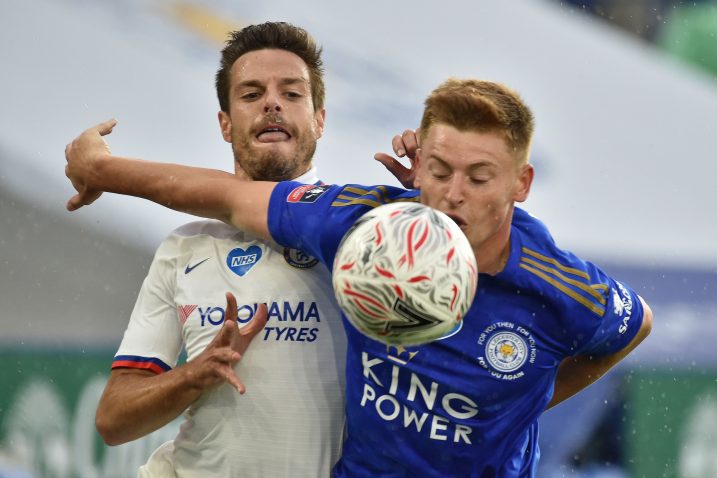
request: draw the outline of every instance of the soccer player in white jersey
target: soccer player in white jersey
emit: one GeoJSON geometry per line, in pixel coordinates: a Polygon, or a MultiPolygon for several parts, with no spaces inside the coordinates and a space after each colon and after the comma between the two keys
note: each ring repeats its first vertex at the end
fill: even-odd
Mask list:
{"type": "Polygon", "coordinates": [[[448,214],[461,228],[471,244],[481,271],[476,297],[458,332],[435,342],[408,349],[400,362],[393,351],[361,334],[345,320],[347,336],[347,437],[334,474],[337,478],[404,478],[427,477],[534,478],[538,461],[538,420],[543,411],[585,388],[619,362],[649,334],[653,317],[649,307],[635,290],[605,274],[600,268],[559,247],[544,223],[515,205],[528,197],[534,171],[528,160],[533,130],[533,115],[516,93],[500,83],[449,79],[427,97],[420,133],[421,147],[415,158],[415,184],[421,191],[384,186],[309,186],[294,182],[239,182],[206,170],[113,157],[100,136],[111,132],[111,121],[86,131],[66,150],[67,172],[78,192],[67,204],[70,211],[88,203],[102,190],[144,197],[175,208],[208,214],[288,246],[297,247],[331,265],[342,236],[368,209],[396,201],[419,201],[448,214]]]}
{"type": "MultiPolygon", "coordinates": [[[[139,295],[97,411],[96,425],[106,442],[112,445],[134,440],[161,427],[183,413],[185,420],[175,441],[163,445],[140,471],[140,476],[326,477],[339,456],[343,426],[345,338],[330,286],[329,273],[316,259],[216,221],[190,222],[169,235],[157,251],[139,295]],[[211,343],[228,315],[224,292],[232,290],[238,301],[236,308],[240,327],[250,321],[262,302],[268,305],[268,322],[234,370],[248,391],[241,395],[228,382],[218,386],[209,366],[211,343]],[[186,348],[188,364],[176,366],[182,346],[186,348]]],[[[216,83],[221,110],[218,114],[222,137],[232,145],[236,176],[248,180],[296,180],[306,183],[320,183],[311,160],[324,125],[324,89],[321,50],[305,30],[285,23],[264,23],[234,32],[224,49],[216,83]]]]}

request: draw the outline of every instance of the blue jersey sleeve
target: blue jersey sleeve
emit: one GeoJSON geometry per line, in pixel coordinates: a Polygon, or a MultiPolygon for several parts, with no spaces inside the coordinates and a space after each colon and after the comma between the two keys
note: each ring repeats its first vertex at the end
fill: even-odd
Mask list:
{"type": "Polygon", "coordinates": [[[336,248],[342,237],[344,232],[351,224],[343,228],[342,225],[334,222],[331,213],[331,204],[341,188],[334,185],[308,185],[292,181],[279,182],[271,194],[268,215],[268,225],[271,236],[280,245],[300,250],[318,259],[330,268],[336,248]]]}
{"type": "Polygon", "coordinates": [[[625,348],[636,335],[641,326],[643,317],[643,308],[639,297],[635,291],[618,281],[611,278],[607,278],[608,289],[606,299],[605,313],[591,338],[581,347],[578,353],[584,355],[602,356],[613,354],[625,348]]]}
{"type": "Polygon", "coordinates": [[[381,205],[397,201],[418,201],[417,192],[389,186],[366,186],[351,184],[341,186],[333,185],[309,185],[291,181],[277,183],[271,195],[268,214],[268,223],[270,234],[275,241],[284,246],[300,250],[316,258],[331,269],[336,251],[346,231],[366,212],[381,205]]]}
{"type": "Polygon", "coordinates": [[[514,247],[519,248],[519,266],[530,288],[548,301],[554,309],[557,322],[543,321],[552,330],[565,331],[558,340],[565,355],[586,355],[603,356],[613,354],[626,347],[638,332],[642,323],[643,311],[639,297],[632,289],[610,277],[596,265],[581,259],[570,252],[558,248],[544,223],[517,207],[513,218],[514,234],[512,238],[514,247]]]}

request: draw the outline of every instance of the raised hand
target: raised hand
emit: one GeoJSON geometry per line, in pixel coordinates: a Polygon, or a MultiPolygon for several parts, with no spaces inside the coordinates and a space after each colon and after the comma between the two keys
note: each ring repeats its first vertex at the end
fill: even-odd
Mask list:
{"type": "Polygon", "coordinates": [[[110,149],[103,137],[111,133],[118,121],[111,119],[86,130],[65,147],[65,155],[67,163],[65,173],[70,180],[77,193],[67,201],[66,209],[73,211],[85,205],[89,205],[97,199],[103,192],[89,188],[88,183],[94,167],[94,163],[112,154],[110,149]]]}
{"type": "Polygon", "coordinates": [[[420,129],[413,130],[407,129],[400,135],[394,136],[392,143],[393,151],[399,158],[408,157],[410,161],[410,168],[406,168],[396,159],[388,154],[380,152],[375,154],[374,158],[381,163],[398,179],[402,186],[409,189],[413,188],[416,171],[416,154],[420,146],[420,138],[419,140],[420,129]]]}
{"type": "Polygon", "coordinates": [[[224,323],[220,331],[202,353],[193,360],[187,364],[185,372],[189,375],[189,381],[191,385],[204,391],[226,382],[235,387],[240,394],[245,393],[246,388],[235,372],[234,368],[248,348],[252,340],[264,327],[267,321],[267,308],[265,304],[260,304],[254,317],[250,323],[239,330],[237,322],[237,303],[233,293],[226,292],[227,304],[224,323]]]}

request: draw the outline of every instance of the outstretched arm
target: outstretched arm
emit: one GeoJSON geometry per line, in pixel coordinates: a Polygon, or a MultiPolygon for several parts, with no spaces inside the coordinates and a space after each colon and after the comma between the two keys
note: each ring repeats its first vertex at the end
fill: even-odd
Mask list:
{"type": "Polygon", "coordinates": [[[78,193],[67,202],[67,209],[73,211],[96,200],[103,191],[145,198],[170,208],[195,215],[218,219],[260,237],[270,238],[267,223],[268,200],[276,183],[246,181],[238,179],[232,174],[216,170],[140,160],[113,156],[103,136],[110,134],[116,124],[116,120],[109,120],[85,131],[66,147],[66,174],[78,193]]]}
{"type": "Polygon", "coordinates": [[[224,383],[230,383],[241,395],[247,390],[235,372],[234,367],[248,348],[254,336],[262,330],[267,320],[266,304],[260,305],[255,316],[249,324],[239,329],[237,323],[237,304],[233,294],[227,293],[227,311],[223,327],[204,351],[191,361],[168,372],[157,375],[150,371],[127,368],[114,369],[111,373],[96,412],[96,428],[107,444],[117,445],[139,438],[160,428],[178,416],[202,394],[224,383]]]}
{"type": "Polygon", "coordinates": [[[602,357],[577,356],[565,358],[560,365],[556,379],[553,396],[546,409],[551,408],[574,395],[599,379],[611,368],[623,359],[649,335],[652,325],[652,312],[648,305],[641,299],[643,310],[643,320],[640,328],[636,335],[626,347],[614,354],[602,357]]]}

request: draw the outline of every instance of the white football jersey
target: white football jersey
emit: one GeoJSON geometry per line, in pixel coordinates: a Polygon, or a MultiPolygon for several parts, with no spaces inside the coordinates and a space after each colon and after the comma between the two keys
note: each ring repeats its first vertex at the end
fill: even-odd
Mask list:
{"type": "Polygon", "coordinates": [[[299,252],[260,240],[217,221],[201,221],[188,224],[174,231],[159,247],[143,285],[113,366],[144,368],[160,373],[175,367],[183,345],[190,361],[203,351],[222,326],[226,307],[225,292],[230,290],[237,297],[239,326],[249,321],[260,303],[268,303],[269,320],[236,367],[236,372],[248,389],[243,396],[227,383],[205,394],[187,409],[172,452],[172,460],[178,477],[234,476],[251,477],[327,477],[339,456],[343,429],[345,337],[339,311],[333,297],[329,272],[318,261],[299,252]]]}

